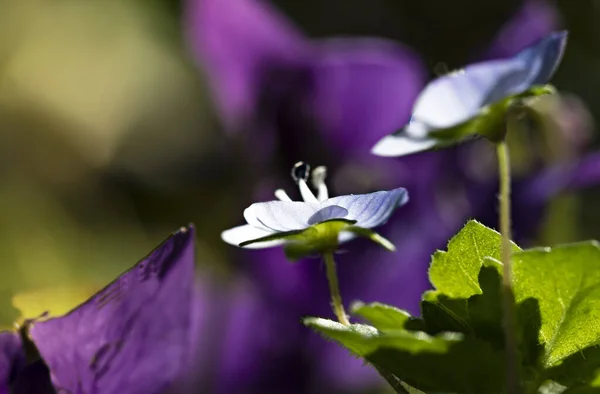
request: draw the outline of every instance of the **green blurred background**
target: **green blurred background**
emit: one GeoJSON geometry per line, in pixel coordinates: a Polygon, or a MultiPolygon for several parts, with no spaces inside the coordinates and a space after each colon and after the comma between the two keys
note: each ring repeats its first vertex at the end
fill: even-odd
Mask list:
{"type": "MultiPolygon", "coordinates": [[[[241,193],[251,193],[217,120],[202,71],[189,53],[182,24],[184,5],[174,0],[0,0],[0,324],[7,327],[20,315],[12,305],[13,295],[23,293],[15,303],[27,306],[33,315],[50,303],[69,307],[128,268],[176,228],[193,221],[199,232],[198,261],[228,275],[228,247],[220,242],[219,232],[236,221],[240,213],[232,208],[241,193]]],[[[418,50],[432,71],[442,63],[451,69],[467,62],[484,47],[521,3],[515,0],[328,0],[280,0],[276,4],[310,36],[351,35],[377,35],[400,40],[418,50]]],[[[581,129],[590,134],[600,113],[600,4],[592,0],[566,0],[557,2],[564,24],[571,32],[567,54],[554,82],[561,90],[585,101],[592,118],[583,113],[581,129]]],[[[539,239],[551,242],[600,237],[600,189],[593,189],[555,202],[549,224],[539,239]]],[[[594,146],[599,139],[593,133],[594,146]]]]}

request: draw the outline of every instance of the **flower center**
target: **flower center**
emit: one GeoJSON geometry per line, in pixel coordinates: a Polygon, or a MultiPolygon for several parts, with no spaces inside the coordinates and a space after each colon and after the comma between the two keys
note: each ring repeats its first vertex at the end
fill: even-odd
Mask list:
{"type": "MultiPolygon", "coordinates": [[[[298,162],[293,166],[291,173],[292,178],[298,185],[302,199],[306,202],[318,203],[324,201],[329,198],[328,191],[325,181],[327,173],[326,167],[322,166],[317,167],[311,172],[310,165],[303,162],[298,162]],[[317,191],[317,196],[312,192],[307,183],[309,177],[312,185],[317,191]]],[[[282,201],[292,201],[291,199],[283,189],[277,189],[275,192],[275,197],[282,201]]]]}

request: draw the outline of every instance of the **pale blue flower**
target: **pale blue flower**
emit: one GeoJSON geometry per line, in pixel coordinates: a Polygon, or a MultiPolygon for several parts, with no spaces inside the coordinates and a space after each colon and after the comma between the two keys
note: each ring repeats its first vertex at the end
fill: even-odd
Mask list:
{"type": "Polygon", "coordinates": [[[385,137],[376,144],[372,150],[374,154],[381,156],[401,156],[449,144],[472,134],[485,133],[486,124],[480,122],[472,126],[468,132],[458,129],[446,136],[442,131],[455,128],[477,118],[496,121],[503,118],[504,111],[509,103],[506,99],[525,94],[536,94],[543,90],[535,90],[549,81],[561,61],[568,33],[563,31],[550,34],[510,58],[481,62],[470,65],[463,69],[438,78],[429,83],[416,100],[410,122],[401,131],[385,137]]]}
{"type": "Polygon", "coordinates": [[[307,184],[309,167],[299,162],[294,169],[293,176],[298,184],[303,201],[293,201],[281,188],[274,193],[278,200],[251,204],[243,213],[247,224],[224,231],[221,238],[226,242],[235,245],[250,248],[263,248],[284,245],[287,256],[293,259],[316,253],[333,252],[339,244],[350,240],[356,236],[365,236],[393,251],[393,245],[374,232],[369,230],[385,223],[396,209],[408,202],[408,192],[403,188],[358,195],[348,195],[329,198],[327,188],[324,182],[325,176],[325,167],[319,167],[312,172],[313,185],[318,192],[316,197],[307,184]]]}

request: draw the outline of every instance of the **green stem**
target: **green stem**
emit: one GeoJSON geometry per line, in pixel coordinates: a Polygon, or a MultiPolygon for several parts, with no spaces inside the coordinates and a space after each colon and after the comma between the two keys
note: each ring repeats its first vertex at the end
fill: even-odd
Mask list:
{"type": "MultiPolygon", "coordinates": [[[[499,168],[500,184],[500,227],[502,236],[501,255],[503,266],[503,301],[506,360],[507,390],[508,394],[519,394],[521,391],[518,373],[518,358],[516,328],[516,307],[512,284],[511,245],[511,223],[510,188],[511,184],[509,152],[506,141],[497,142],[497,152],[499,168]]],[[[512,119],[509,113],[508,128],[510,128],[512,119]]]]}
{"type": "MultiPolygon", "coordinates": [[[[323,255],[326,266],[327,277],[331,296],[331,302],[333,310],[339,322],[344,325],[348,326],[350,323],[344,309],[340,292],[335,263],[332,252],[328,252],[323,255]]],[[[402,386],[402,382],[394,375],[384,370],[380,367],[374,364],[372,365],[382,377],[394,390],[397,394],[408,394],[408,391],[402,386]]]]}
{"type": "Polygon", "coordinates": [[[329,287],[331,296],[331,300],[333,310],[339,322],[344,325],[350,325],[346,313],[345,313],[339,288],[338,280],[336,272],[336,268],[335,263],[332,252],[328,252],[323,255],[326,266],[327,278],[329,283],[329,287]]]}

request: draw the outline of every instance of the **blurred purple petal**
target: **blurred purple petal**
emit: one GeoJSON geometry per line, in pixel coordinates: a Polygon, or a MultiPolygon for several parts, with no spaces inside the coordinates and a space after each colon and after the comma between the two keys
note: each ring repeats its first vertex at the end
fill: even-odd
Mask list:
{"type": "Polygon", "coordinates": [[[528,188],[523,191],[523,198],[531,202],[538,203],[546,201],[560,193],[566,191],[571,191],[600,184],[600,152],[596,152],[583,157],[579,161],[557,164],[543,171],[531,180],[528,188]]]}
{"type": "Polygon", "coordinates": [[[0,332],[0,394],[9,394],[10,390],[10,385],[17,375],[25,366],[25,356],[20,338],[18,334],[11,332],[0,332]]]}
{"type": "Polygon", "coordinates": [[[194,297],[194,234],[193,227],[180,231],[169,238],[147,257],[81,306],[64,316],[35,323],[31,329],[32,338],[50,369],[53,383],[57,388],[75,392],[93,392],[97,394],[122,392],[145,394],[160,393],[169,388],[187,366],[192,356],[190,346],[192,325],[196,325],[193,309],[197,307],[194,297]]]}
{"type": "Polygon", "coordinates": [[[348,149],[355,151],[361,150],[373,144],[396,127],[407,122],[410,116],[409,109],[425,82],[425,69],[420,60],[411,50],[396,43],[384,40],[363,38],[365,39],[334,39],[325,41],[317,45],[319,55],[313,62],[315,87],[312,104],[324,138],[347,149],[339,153],[344,155],[348,149]]]}
{"type": "Polygon", "coordinates": [[[524,4],[508,23],[503,27],[482,57],[481,53],[477,58],[481,60],[509,57],[529,46],[553,31],[559,26],[559,14],[556,7],[546,0],[525,0],[524,4]]]}
{"type": "Polygon", "coordinates": [[[285,18],[265,1],[261,0],[187,0],[187,17],[188,35],[192,48],[199,57],[209,76],[208,80],[212,87],[224,121],[231,127],[239,127],[241,121],[253,118],[256,105],[271,67],[277,68],[301,63],[308,52],[308,48],[301,36],[285,18]]]}

